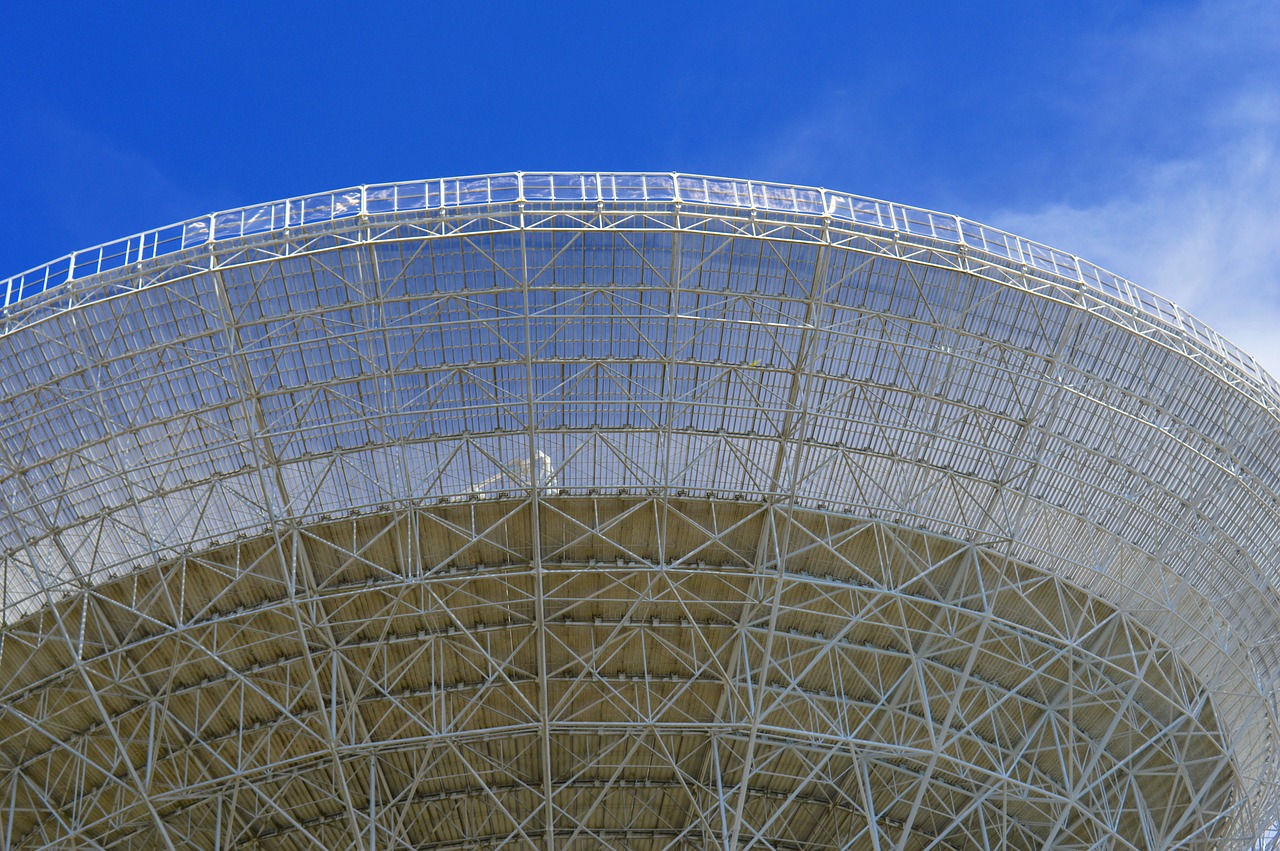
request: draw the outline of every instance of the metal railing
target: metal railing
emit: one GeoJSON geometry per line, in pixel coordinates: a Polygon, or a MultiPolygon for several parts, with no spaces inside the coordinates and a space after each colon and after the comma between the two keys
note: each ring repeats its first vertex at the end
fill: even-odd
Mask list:
{"type": "Polygon", "coordinates": [[[1280,393],[1280,384],[1253,358],[1179,306],[1165,298],[1071,254],[962,217],[825,189],[747,180],[669,173],[517,172],[511,173],[374,184],[291,198],[209,214],[81,250],[1,281],[2,309],[62,284],[216,242],[357,217],[522,202],[683,203],[819,217],[953,244],[1002,261],[1056,276],[1130,307],[1182,333],[1227,359],[1233,366],[1280,393]]]}

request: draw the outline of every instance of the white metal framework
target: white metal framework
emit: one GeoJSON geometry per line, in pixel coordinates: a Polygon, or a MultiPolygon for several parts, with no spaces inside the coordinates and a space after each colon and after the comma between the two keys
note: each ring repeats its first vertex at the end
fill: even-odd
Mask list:
{"type": "Polygon", "coordinates": [[[0,846],[20,848],[482,848],[798,849],[1247,848],[1265,838],[1277,804],[1277,679],[1280,675],[1280,391],[1253,361],[1175,305],[1068,255],[963,219],[822,190],[682,175],[512,174],[363,187],[217,214],[81,252],[5,282],[0,335],[0,846]]]}

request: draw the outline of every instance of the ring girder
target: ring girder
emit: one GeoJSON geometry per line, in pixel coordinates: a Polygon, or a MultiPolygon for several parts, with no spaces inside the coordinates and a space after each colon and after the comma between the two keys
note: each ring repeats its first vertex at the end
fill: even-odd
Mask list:
{"type": "MultiPolygon", "coordinates": [[[[502,799],[515,836],[537,797],[538,687],[548,688],[558,796],[597,796],[596,808],[639,807],[701,843],[717,832],[710,817],[740,785],[747,744],[755,746],[762,785],[746,787],[747,809],[773,829],[805,823],[808,834],[836,836],[866,808],[849,785],[860,772],[875,781],[874,830],[919,837],[919,846],[969,847],[978,820],[997,819],[1032,847],[1058,818],[1066,818],[1060,843],[1088,845],[1109,829],[1091,814],[1116,778],[1140,768],[1148,810],[1177,812],[1205,786],[1228,788],[1231,769],[1221,733],[1195,678],[1144,629],[1095,597],[981,547],[879,523],[731,501],[718,506],[722,551],[740,550],[768,523],[827,529],[827,551],[789,554],[781,572],[772,564],[635,561],[634,541],[624,540],[577,562],[543,562],[548,662],[541,674],[533,639],[534,574],[528,565],[478,562],[492,518],[504,518],[507,533],[529,520],[528,500],[446,506],[307,527],[304,535],[249,539],[100,585],[91,596],[63,602],[65,620],[86,622],[85,666],[114,710],[106,722],[129,738],[163,736],[148,759],[158,810],[198,844],[209,798],[232,782],[259,787],[280,807],[336,770],[324,743],[331,725],[367,736],[338,742],[338,770],[354,778],[369,758],[405,762],[400,774],[432,779],[386,793],[425,825],[463,798],[502,799]],[[305,654],[287,628],[292,606],[313,609],[337,639],[318,675],[333,687],[337,666],[365,680],[341,705],[312,703],[303,673],[305,654]],[[770,661],[761,661],[768,634],[764,603],[776,584],[785,588],[770,661]],[[419,564],[378,557],[377,549],[416,530],[419,564]],[[440,525],[470,529],[471,550],[451,553],[428,529],[440,525]],[[313,566],[310,596],[291,592],[285,577],[300,560],[313,566]],[[642,741],[648,760],[631,766],[606,757],[642,741]],[[481,762],[447,772],[438,766],[461,748],[481,762]],[[713,740],[720,755],[712,775],[700,776],[713,740]],[[726,670],[733,646],[745,647],[741,671],[726,670]],[[767,702],[754,741],[749,728],[754,705],[767,702]],[[169,727],[154,729],[157,701],[163,701],[169,727]],[[305,561],[290,554],[295,540],[310,551],[305,561]],[[178,610],[168,595],[177,587],[187,595],[178,610]],[[929,834],[953,821],[951,838],[929,834]]],[[[0,740],[0,750],[21,738],[30,757],[18,768],[36,784],[66,775],[67,748],[89,755],[103,722],[84,712],[85,688],[63,670],[19,689],[17,680],[52,668],[37,657],[65,652],[65,644],[44,638],[6,686],[7,700],[28,722],[0,740]]],[[[103,809],[83,824],[124,847],[154,841],[149,823],[121,828],[118,814],[136,794],[110,767],[81,756],[79,797],[58,802],[64,808],[103,809]]],[[[313,833],[346,830],[342,808],[299,800],[296,814],[263,812],[257,828],[236,841],[280,842],[306,825],[313,833]]],[[[659,501],[542,497],[565,516],[653,516],[659,501]]],[[[765,833],[769,845],[807,847],[799,837],[765,833]]],[[[19,624],[14,636],[42,637],[40,626],[19,624]]],[[[413,836],[413,848],[460,841],[413,836]]],[[[705,504],[686,502],[686,514],[706,514],[705,504]]],[[[51,828],[23,822],[32,839],[51,828]]]]}

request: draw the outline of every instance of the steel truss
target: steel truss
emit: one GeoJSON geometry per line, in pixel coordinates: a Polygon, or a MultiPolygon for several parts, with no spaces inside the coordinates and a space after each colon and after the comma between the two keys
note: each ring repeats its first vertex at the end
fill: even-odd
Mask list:
{"type": "Polygon", "coordinates": [[[579,176],[578,195],[554,195],[555,180],[486,178],[486,196],[365,188],[313,219],[299,200],[211,217],[203,236],[165,254],[139,236],[127,260],[41,287],[20,283],[4,322],[0,446],[3,625],[0,642],[0,844],[19,848],[409,848],[540,847],[933,849],[1249,847],[1267,836],[1275,807],[1280,446],[1274,385],[1196,321],[1065,256],[966,222],[890,205],[874,209],[818,190],[672,179],[670,197],[623,195],[619,176],[579,176]]]}

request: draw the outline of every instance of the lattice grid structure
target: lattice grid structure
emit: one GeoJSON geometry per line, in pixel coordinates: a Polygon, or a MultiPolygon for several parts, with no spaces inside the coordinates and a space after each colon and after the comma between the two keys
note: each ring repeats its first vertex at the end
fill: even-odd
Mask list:
{"type": "Polygon", "coordinates": [[[1270,841],[1275,823],[1280,555],[1280,388],[1254,361],[1175,305],[1074,257],[964,219],[823,190],[679,174],[509,174],[362,187],[220,213],[78,253],[4,282],[0,387],[0,844],[15,848],[346,848],[937,849],[1249,848],[1270,841]]]}

